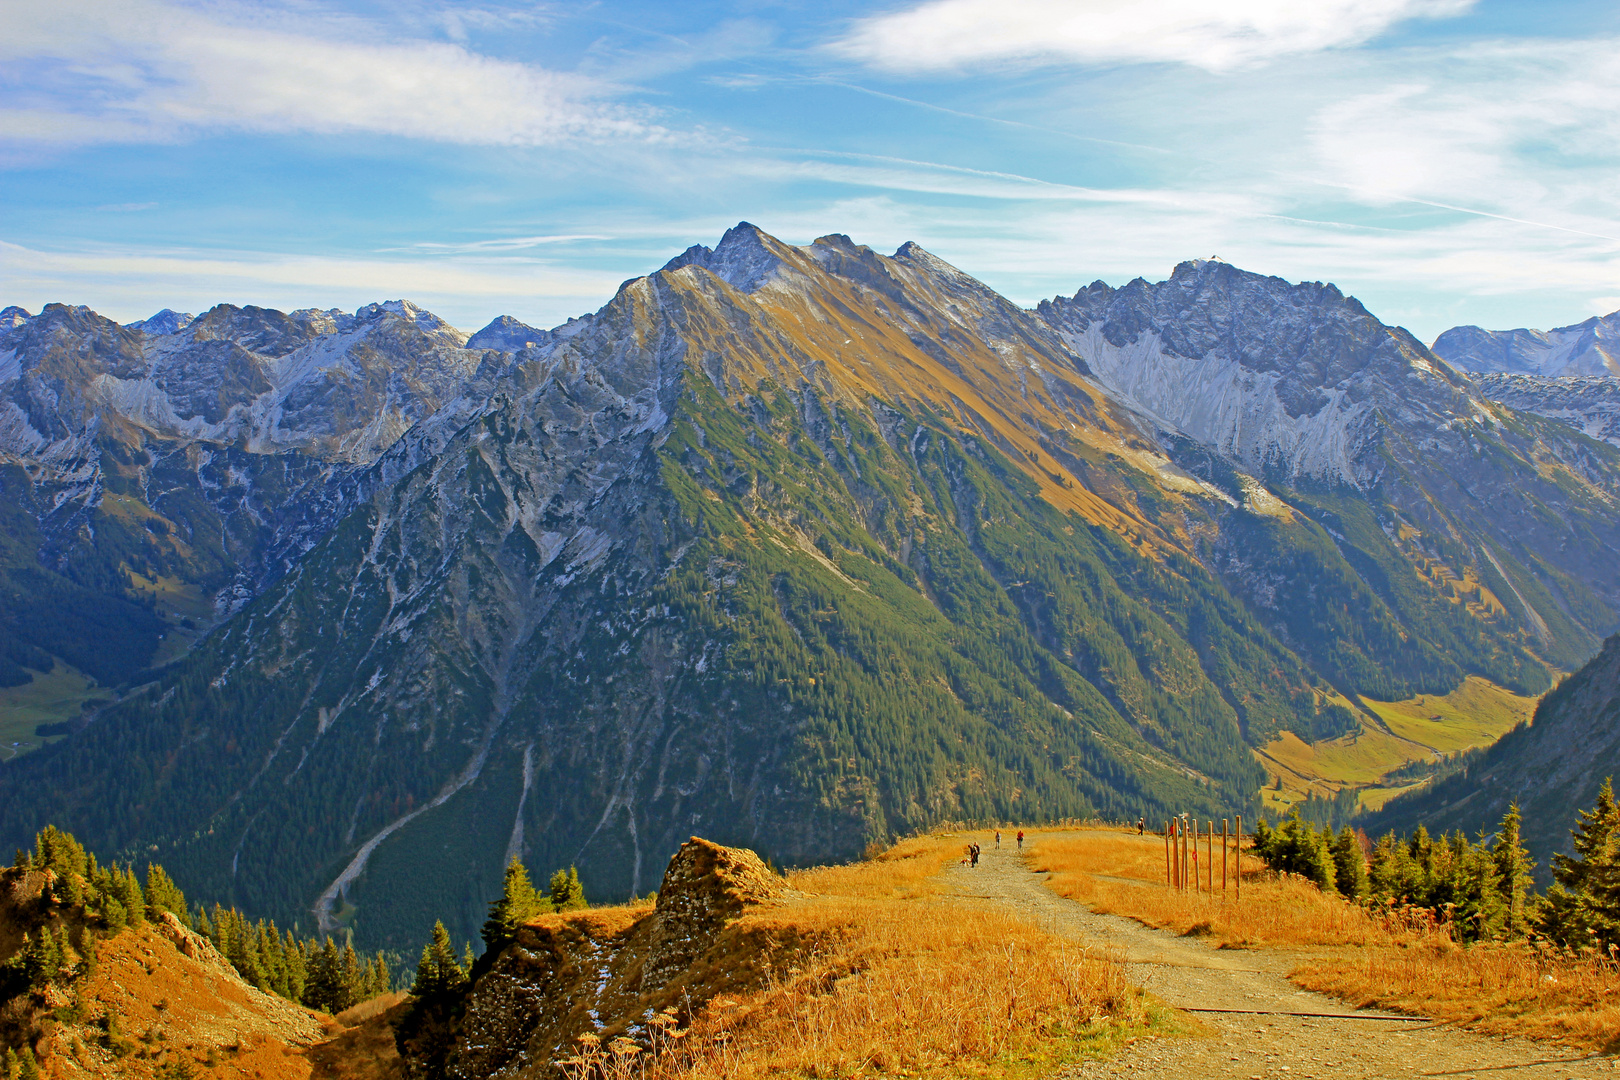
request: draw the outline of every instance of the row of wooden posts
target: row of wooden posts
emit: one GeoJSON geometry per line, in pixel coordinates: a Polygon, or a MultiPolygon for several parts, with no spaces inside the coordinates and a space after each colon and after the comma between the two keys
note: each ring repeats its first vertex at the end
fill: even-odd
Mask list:
{"type": "MultiPolygon", "coordinates": [[[[1215,891],[1215,822],[1209,821],[1206,828],[1201,829],[1199,821],[1183,816],[1165,821],[1164,832],[1167,885],[1179,891],[1206,891],[1213,895],[1215,891]],[[1199,866],[1198,848],[1201,841],[1204,846],[1203,868],[1199,866]]],[[[1220,822],[1220,894],[1225,897],[1230,883],[1234,898],[1241,899],[1242,841],[1242,819],[1239,815],[1235,820],[1235,830],[1229,831],[1227,818],[1220,822]]]]}

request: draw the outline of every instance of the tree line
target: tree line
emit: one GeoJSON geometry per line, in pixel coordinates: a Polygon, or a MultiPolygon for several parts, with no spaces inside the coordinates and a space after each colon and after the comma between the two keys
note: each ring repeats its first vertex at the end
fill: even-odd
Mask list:
{"type": "Polygon", "coordinates": [[[1318,827],[1295,811],[1275,829],[1262,818],[1255,829],[1254,852],[1273,870],[1300,875],[1324,890],[1374,908],[1399,909],[1447,927],[1458,940],[1466,942],[1541,938],[1573,950],[1620,948],[1620,807],[1616,803],[1611,779],[1605,779],[1593,809],[1579,811],[1571,833],[1573,854],[1553,854],[1550,868],[1555,882],[1542,896],[1535,893],[1530,875],[1535,865],[1521,841],[1522,818],[1517,804],[1511,805],[1494,834],[1472,840],[1461,830],[1435,838],[1422,825],[1404,839],[1392,832],[1372,843],[1347,824],[1336,833],[1328,825],[1318,827]]]}
{"type": "MultiPolygon", "coordinates": [[[[493,957],[513,939],[522,924],[544,913],[582,909],[589,906],[576,867],[556,871],[549,881],[549,893],[536,890],[525,866],[514,856],[504,872],[502,896],[492,903],[481,933],[485,948],[484,955],[493,957]]],[[[469,941],[461,960],[457,961],[448,931],[441,920],[435,923],[430,942],[424,946],[411,992],[421,998],[460,990],[472,977],[475,961],[469,941]]]]}
{"type": "Polygon", "coordinates": [[[171,915],[183,926],[204,936],[248,984],[308,1007],[335,1014],[391,989],[392,974],[382,954],[363,959],[349,943],[339,947],[332,938],[300,940],[265,919],[253,922],[234,907],[191,908],[183,892],[160,864],[147,863],[143,882],[132,865],[102,864],[73,835],[48,825],[37,834],[34,850],[18,853],[12,869],[19,876],[39,874],[43,877],[41,896],[27,914],[23,946],[0,966],[0,1000],[8,1000],[21,993],[43,993],[50,985],[68,987],[94,970],[97,942],[171,915]]]}

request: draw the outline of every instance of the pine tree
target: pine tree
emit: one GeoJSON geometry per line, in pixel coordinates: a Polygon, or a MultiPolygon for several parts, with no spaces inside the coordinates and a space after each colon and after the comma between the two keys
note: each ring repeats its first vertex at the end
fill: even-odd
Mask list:
{"type": "Polygon", "coordinates": [[[1367,893],[1367,870],[1358,835],[1349,825],[1344,825],[1331,845],[1336,887],[1339,893],[1348,899],[1357,900],[1367,893]]]}
{"type": "Polygon", "coordinates": [[[47,925],[39,929],[37,939],[25,933],[21,953],[22,968],[31,988],[42,988],[59,978],[63,964],[63,958],[60,945],[55,935],[47,925]]]}
{"type": "Polygon", "coordinates": [[[120,869],[114,866],[107,878],[106,893],[119,902],[124,911],[127,924],[138,929],[145,922],[145,898],[132,869],[127,867],[120,869]]]}
{"type": "Polygon", "coordinates": [[[18,1057],[18,1080],[40,1080],[40,1070],[31,1047],[25,1045],[18,1057]]]}
{"type": "Polygon", "coordinates": [[[368,998],[390,992],[392,974],[384,957],[379,953],[374,958],[370,971],[370,981],[368,985],[368,998]]]}
{"type": "Polygon", "coordinates": [[[158,921],[165,912],[174,913],[187,928],[192,928],[188,905],[182,892],[160,865],[150,863],[147,868],[145,894],[148,917],[158,921]]]}
{"type": "Polygon", "coordinates": [[[307,965],[304,950],[290,931],[285,934],[282,944],[282,949],[287,971],[287,999],[301,1003],[305,997],[308,978],[307,965]]]}
{"type": "Polygon", "coordinates": [[[1556,882],[1544,902],[1537,927],[1559,942],[1575,945],[1620,943],[1620,807],[1616,807],[1611,778],[1606,778],[1599,792],[1597,804],[1591,811],[1580,811],[1577,827],[1570,831],[1575,855],[1553,854],[1552,869],[1556,882]]]}
{"type": "Polygon", "coordinates": [[[1456,906],[1453,910],[1454,928],[1460,941],[1495,940],[1505,935],[1508,910],[1494,856],[1483,840],[1477,845],[1470,844],[1460,830],[1450,842],[1450,854],[1445,876],[1446,886],[1456,906]]]}
{"type": "Polygon", "coordinates": [[[1500,825],[1492,850],[1492,854],[1503,902],[1506,907],[1504,929],[1507,936],[1514,939],[1523,938],[1529,930],[1526,900],[1530,885],[1530,872],[1535,865],[1521,841],[1521,814],[1516,802],[1510,806],[1500,825]]]}
{"type": "Polygon", "coordinates": [[[127,913],[123,905],[116,897],[109,895],[102,899],[102,918],[111,932],[115,934],[126,926],[128,920],[127,913]]]}
{"type": "Polygon", "coordinates": [[[343,984],[343,957],[329,935],[323,944],[309,956],[308,975],[303,1001],[307,1006],[334,1014],[343,1011],[345,996],[343,984]]]}
{"type": "Polygon", "coordinates": [[[502,897],[491,904],[488,918],[483,926],[481,934],[487,951],[496,951],[513,938],[519,925],[536,915],[554,909],[550,899],[539,894],[533,886],[526,868],[515,856],[505,870],[502,897]]]}
{"type": "Polygon", "coordinates": [[[366,998],[366,974],[359,961],[351,942],[346,945],[342,955],[339,981],[342,995],[337,1012],[346,1010],[366,998]]]}
{"type": "Polygon", "coordinates": [[[582,885],[575,867],[571,866],[566,872],[559,870],[555,872],[550,880],[550,897],[553,908],[558,911],[582,909],[588,906],[582,885]]]}
{"type": "Polygon", "coordinates": [[[1296,807],[1277,829],[1256,830],[1255,852],[1272,868],[1281,872],[1298,874],[1313,882],[1324,891],[1332,892],[1336,890],[1334,857],[1331,850],[1332,832],[1326,826],[1320,835],[1310,823],[1304,821],[1296,807]]]}
{"type": "MultiPolygon", "coordinates": [[[[0,1063],[0,1073],[3,1073],[4,1080],[18,1080],[19,1063],[15,1051],[8,1046],[0,1063]]],[[[19,850],[19,860],[24,854],[19,850]]]]}
{"type": "Polygon", "coordinates": [[[424,996],[457,990],[463,985],[466,979],[466,972],[457,964],[452,945],[447,931],[441,921],[435,923],[431,941],[423,950],[412,992],[418,996],[424,996]]]}
{"type": "Polygon", "coordinates": [[[74,952],[81,958],[82,972],[87,975],[95,971],[97,961],[97,953],[94,936],[85,924],[76,924],[70,932],[70,944],[74,952]]]}

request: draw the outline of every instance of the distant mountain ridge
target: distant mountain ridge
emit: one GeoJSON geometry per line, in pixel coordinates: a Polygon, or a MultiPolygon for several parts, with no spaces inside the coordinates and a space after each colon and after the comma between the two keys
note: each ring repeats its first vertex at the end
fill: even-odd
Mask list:
{"type": "Polygon", "coordinates": [[[1594,316],[1579,323],[1546,331],[1522,329],[1489,331],[1476,326],[1459,326],[1443,332],[1432,344],[1434,353],[1462,371],[1485,373],[1513,373],[1546,377],[1567,376],[1620,376],[1620,311],[1602,317],[1594,316]]]}
{"type": "MultiPolygon", "coordinates": [[[[600,896],[642,891],[673,846],[695,830],[790,861],[825,860],[939,820],[1248,811],[1262,775],[1250,751],[1286,729],[1308,740],[1354,730],[1356,698],[1445,692],[1470,673],[1531,693],[1584,660],[1620,619],[1620,450],[1490,400],[1416,341],[1325,284],[1296,285],[1213,262],[1182,264],[1167,282],[1091,287],[1028,312],[913,243],[886,257],[836,234],[796,248],[745,223],[624,286],[601,310],[545,332],[499,320],[469,340],[404,302],[342,314],[217,307],[175,334],[151,336],[60,306],[0,334],[0,483],[32,500],[4,528],[11,580],[43,572],[125,604],[118,577],[189,582],[224,619],[198,646],[67,740],[0,768],[0,840],[52,819],[108,852],[156,845],[187,888],[292,922],[354,927],[370,945],[412,942],[448,910],[472,933],[510,855],[580,868],[600,896]],[[440,880],[420,867],[451,850],[466,874],[440,880]]],[[[16,649],[46,648],[43,622],[10,624],[16,649]]]]}

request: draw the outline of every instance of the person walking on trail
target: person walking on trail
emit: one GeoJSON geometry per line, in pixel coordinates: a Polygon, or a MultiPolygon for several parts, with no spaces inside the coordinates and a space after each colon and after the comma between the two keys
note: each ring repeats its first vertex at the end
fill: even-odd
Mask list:
{"type": "Polygon", "coordinates": [[[995,844],[998,850],[1001,844],[1002,835],[998,828],[995,832],[995,844]]]}
{"type": "Polygon", "coordinates": [[[1139,817],[1138,824],[1138,836],[1145,835],[1145,817],[1139,817]]]}
{"type": "Polygon", "coordinates": [[[1021,851],[1024,840],[1024,832],[1020,829],[1017,833],[1017,845],[1019,850],[1021,851]]]}
{"type": "Polygon", "coordinates": [[[980,855],[980,845],[973,843],[969,850],[971,866],[976,868],[980,855]]]}

